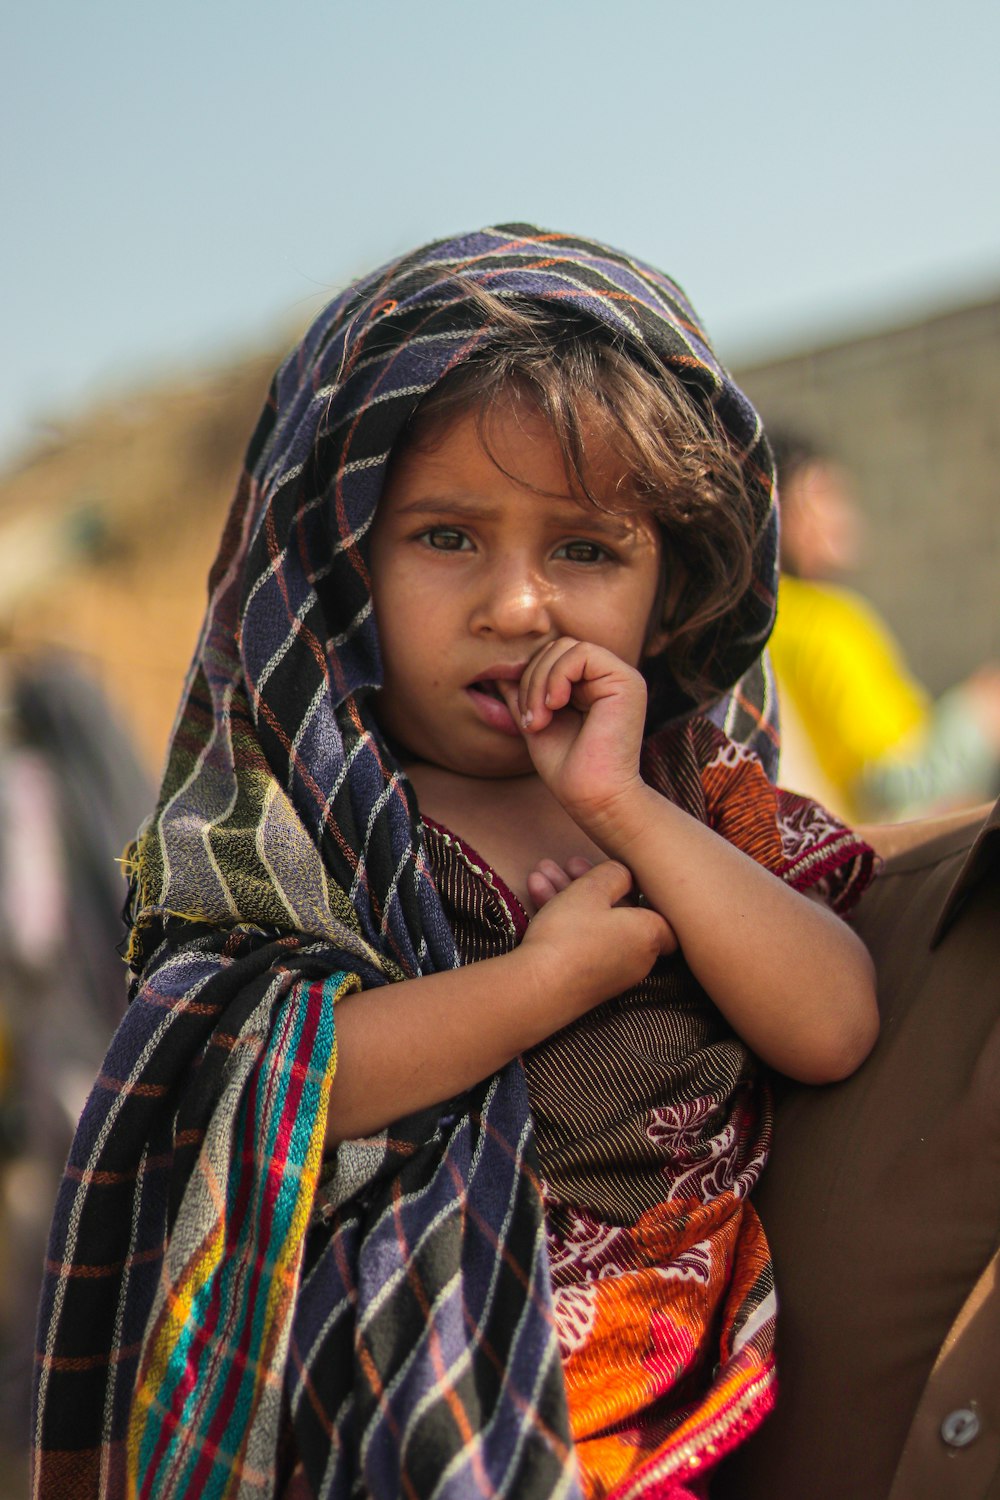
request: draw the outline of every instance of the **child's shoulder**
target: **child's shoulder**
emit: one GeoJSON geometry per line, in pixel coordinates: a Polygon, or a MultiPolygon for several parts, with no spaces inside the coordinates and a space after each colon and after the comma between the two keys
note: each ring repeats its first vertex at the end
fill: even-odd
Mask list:
{"type": "Polygon", "coordinates": [[[700,774],[716,767],[734,770],[738,767],[752,768],[767,779],[763,767],[756,753],[746,745],[734,740],[703,715],[693,715],[683,720],[674,722],[647,736],[643,745],[643,770],[655,771],[657,775],[671,779],[687,770],[700,774]]]}
{"type": "Polygon", "coordinates": [[[715,805],[730,796],[737,782],[761,783],[763,788],[771,788],[757,755],[746,746],[734,741],[704,716],[694,715],[684,720],[672,723],[648,736],[643,745],[641,764],[643,778],[646,782],[699,820],[713,825],[716,820],[715,805]]]}

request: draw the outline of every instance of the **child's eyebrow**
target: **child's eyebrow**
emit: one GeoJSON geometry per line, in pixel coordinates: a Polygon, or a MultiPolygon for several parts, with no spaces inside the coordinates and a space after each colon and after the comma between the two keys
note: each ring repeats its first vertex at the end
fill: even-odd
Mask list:
{"type": "MultiPolygon", "coordinates": [[[[446,516],[450,519],[486,522],[499,518],[500,508],[487,504],[481,505],[463,498],[430,495],[421,497],[399,505],[395,510],[398,517],[446,516]]],[[[572,529],[570,515],[583,518],[579,523],[585,530],[611,538],[622,540],[632,535],[636,529],[633,517],[618,517],[615,513],[602,510],[588,503],[567,499],[563,502],[567,515],[566,522],[560,520],[559,525],[572,529]]]]}

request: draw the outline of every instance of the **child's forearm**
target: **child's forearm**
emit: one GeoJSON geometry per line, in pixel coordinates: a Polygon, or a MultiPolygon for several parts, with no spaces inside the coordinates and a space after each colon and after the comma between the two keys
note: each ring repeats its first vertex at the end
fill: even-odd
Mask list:
{"type": "Polygon", "coordinates": [[[671,923],[691,970],[736,1030],[766,1062],[804,1082],[830,1082],[851,1073],[870,1051],[878,1031],[873,968],[867,950],[854,933],[825,906],[798,893],[732,845],[649,788],[639,784],[617,806],[588,821],[586,832],[610,855],[627,864],[643,897],[671,923]]]}
{"type": "Polygon", "coordinates": [[[371,1134],[405,1115],[449,1099],[496,1071],[545,1036],[538,1027],[548,1008],[540,1004],[538,966],[520,949],[510,954],[457,969],[345,996],[336,1007],[337,1066],[328,1111],[327,1142],[331,1147],[344,1139],[371,1134]]]}
{"type": "Polygon", "coordinates": [[[637,983],[649,970],[669,934],[658,914],[618,904],[632,886],[627,869],[611,861],[590,871],[534,918],[519,948],[502,957],[344,997],[336,1007],[337,1064],[328,1114],[327,1143],[375,1132],[403,1116],[444,1101],[474,1085],[602,1001],[637,983]]]}

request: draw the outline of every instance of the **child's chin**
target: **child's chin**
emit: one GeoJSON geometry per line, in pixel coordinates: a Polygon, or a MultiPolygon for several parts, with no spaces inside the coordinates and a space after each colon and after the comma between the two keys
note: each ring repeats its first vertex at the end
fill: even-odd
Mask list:
{"type": "Polygon", "coordinates": [[[463,755],[456,747],[453,768],[467,776],[494,779],[524,775],[533,772],[533,766],[526,747],[520,737],[516,740],[494,736],[494,743],[485,748],[463,755]]]}

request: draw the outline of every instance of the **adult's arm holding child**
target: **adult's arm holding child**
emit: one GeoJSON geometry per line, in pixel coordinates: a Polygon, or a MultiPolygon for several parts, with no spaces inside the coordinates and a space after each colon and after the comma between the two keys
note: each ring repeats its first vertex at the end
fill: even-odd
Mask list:
{"type": "Polygon", "coordinates": [[[876,823],[858,826],[857,831],[876,851],[881,858],[889,860],[946,834],[978,829],[991,812],[993,803],[987,802],[977,806],[958,809],[928,817],[890,823],[876,823]]]}

